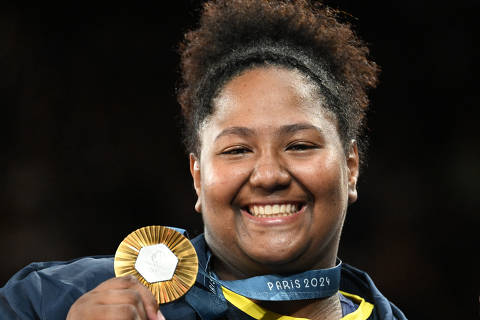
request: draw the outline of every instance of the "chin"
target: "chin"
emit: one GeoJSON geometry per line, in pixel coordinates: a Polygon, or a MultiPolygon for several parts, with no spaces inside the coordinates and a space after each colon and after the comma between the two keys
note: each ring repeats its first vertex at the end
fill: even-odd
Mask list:
{"type": "Polygon", "coordinates": [[[246,252],[247,255],[258,265],[259,269],[264,270],[264,273],[286,273],[301,272],[310,269],[307,262],[309,259],[302,257],[306,252],[306,248],[295,248],[291,247],[287,248],[283,247],[280,248],[276,247],[270,247],[264,246],[258,250],[246,252]]]}

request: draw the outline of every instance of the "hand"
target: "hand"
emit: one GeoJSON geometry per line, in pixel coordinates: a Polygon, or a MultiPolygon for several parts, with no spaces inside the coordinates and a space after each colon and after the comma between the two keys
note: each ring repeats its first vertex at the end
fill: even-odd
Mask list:
{"type": "Polygon", "coordinates": [[[83,295],[72,305],[67,316],[67,320],[107,319],[144,320],[166,320],[159,310],[157,302],[152,293],[133,276],[126,276],[124,277],[112,278],[102,283],[92,290],[83,295]]]}

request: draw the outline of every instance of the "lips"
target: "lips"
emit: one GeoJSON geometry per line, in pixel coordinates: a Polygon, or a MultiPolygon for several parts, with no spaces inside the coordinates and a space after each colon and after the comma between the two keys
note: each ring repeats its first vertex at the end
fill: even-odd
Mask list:
{"type": "Polygon", "coordinates": [[[303,205],[299,203],[274,203],[272,204],[251,204],[247,206],[246,211],[251,215],[257,217],[266,217],[264,218],[272,217],[276,217],[287,216],[292,215],[300,211],[303,205]]]}

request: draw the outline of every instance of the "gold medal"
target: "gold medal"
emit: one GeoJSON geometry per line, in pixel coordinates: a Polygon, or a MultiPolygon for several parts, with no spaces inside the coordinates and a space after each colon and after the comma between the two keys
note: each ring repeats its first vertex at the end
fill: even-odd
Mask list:
{"type": "Polygon", "coordinates": [[[120,244],[116,252],[114,262],[115,276],[133,275],[152,292],[159,304],[173,301],[184,295],[195,283],[198,270],[198,260],[195,249],[189,240],[180,233],[172,229],[161,226],[148,226],[136,230],[127,236],[120,244]]]}

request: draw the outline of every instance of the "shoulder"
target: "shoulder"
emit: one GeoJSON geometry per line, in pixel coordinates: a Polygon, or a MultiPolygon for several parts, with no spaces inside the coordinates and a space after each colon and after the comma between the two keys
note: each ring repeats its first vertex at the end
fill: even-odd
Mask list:
{"type": "Polygon", "coordinates": [[[30,264],[15,274],[0,290],[0,316],[7,315],[11,318],[32,319],[40,318],[57,319],[64,319],[74,301],[84,293],[92,289],[105,280],[114,277],[113,262],[113,256],[97,256],[95,257],[87,257],[64,262],[39,262],[30,264]]]}
{"type": "Polygon", "coordinates": [[[391,302],[378,290],[373,281],[367,273],[349,265],[344,263],[342,265],[342,269],[340,289],[345,292],[360,296],[370,303],[374,305],[374,309],[372,315],[369,319],[394,320],[405,320],[407,319],[400,309],[391,302]]]}

